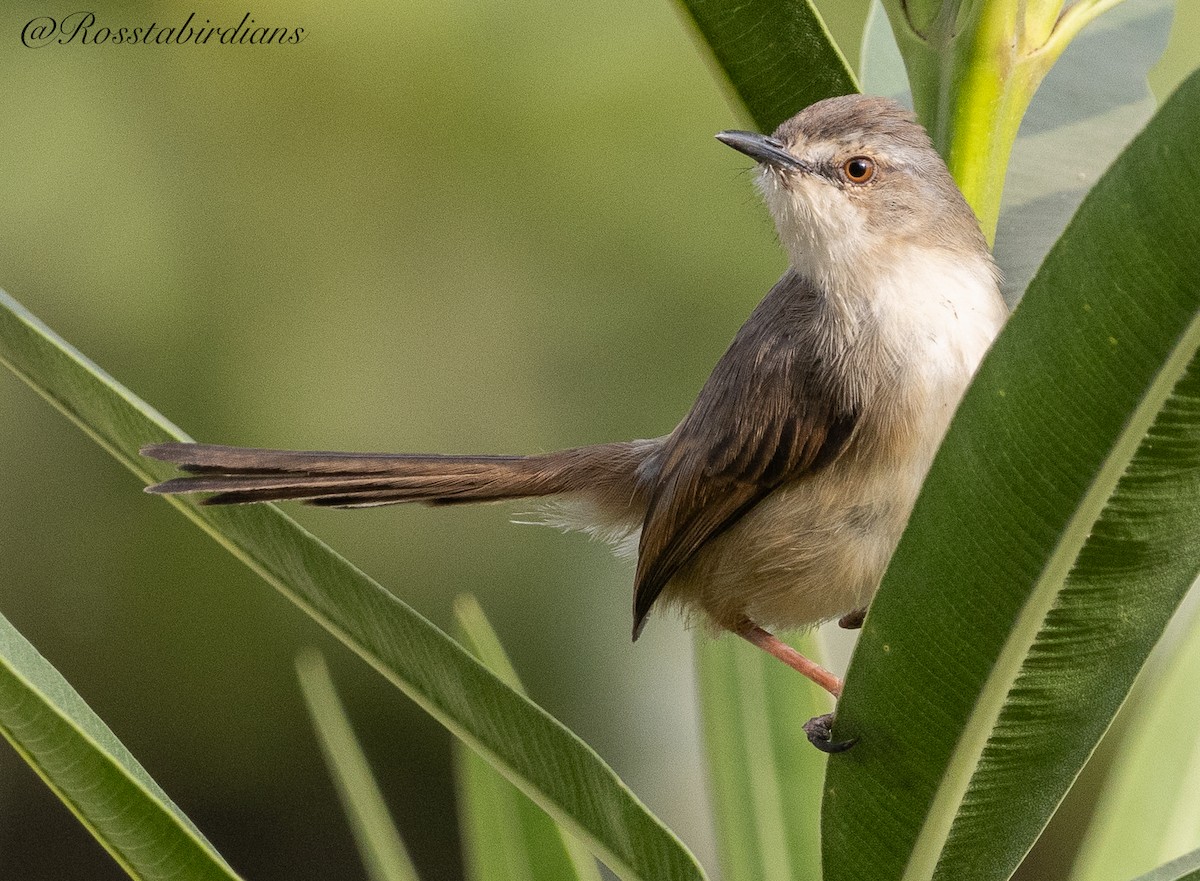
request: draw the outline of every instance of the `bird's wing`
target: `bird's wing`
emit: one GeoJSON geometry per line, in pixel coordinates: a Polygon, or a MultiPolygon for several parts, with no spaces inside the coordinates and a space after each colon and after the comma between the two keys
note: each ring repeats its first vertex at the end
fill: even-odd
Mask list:
{"type": "Polygon", "coordinates": [[[634,639],[639,634],[649,610],[665,586],[704,544],[725,530],[776,487],[832,461],[841,453],[856,424],[857,408],[839,388],[832,387],[831,371],[822,362],[807,328],[812,324],[797,313],[814,307],[812,289],[790,274],[764,299],[718,363],[689,414],[664,443],[653,482],[640,542],[634,601],[634,639]]]}

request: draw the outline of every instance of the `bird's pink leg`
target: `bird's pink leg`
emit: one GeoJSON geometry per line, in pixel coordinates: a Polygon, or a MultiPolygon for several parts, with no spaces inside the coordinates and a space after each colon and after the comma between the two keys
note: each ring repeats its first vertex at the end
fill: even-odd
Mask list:
{"type": "Polygon", "coordinates": [[[834,675],[770,633],[747,619],[734,630],[737,635],[774,656],[823,688],[836,698],[840,696],[843,682],[834,675]]]}

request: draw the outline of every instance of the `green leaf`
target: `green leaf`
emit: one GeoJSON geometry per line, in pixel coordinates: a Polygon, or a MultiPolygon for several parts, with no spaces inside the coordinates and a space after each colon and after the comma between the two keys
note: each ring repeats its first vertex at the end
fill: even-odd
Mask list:
{"type": "Polygon", "coordinates": [[[1132,880],[1133,881],[1200,881],[1200,850],[1195,850],[1132,880]]]}
{"type": "Polygon", "coordinates": [[[736,95],[760,130],[768,132],[808,105],[825,98],[857,92],[859,87],[842,53],[833,40],[811,0],[680,0],[736,95]]]}
{"type": "MultiPolygon", "coordinates": [[[[661,881],[704,878],[693,856],[586,744],[543,710],[508,687],[453,640],[272,506],[202,507],[173,497],[167,500],[364,659],[583,840],[591,850],[622,878],[661,881]]],[[[8,295],[0,291],[0,359],[144,481],[153,482],[169,477],[170,468],[138,456],[143,444],[188,438],[52,331],[8,295]]]]}
{"type": "Polygon", "coordinates": [[[55,668],[0,615],[0,732],[129,875],[136,879],[233,881],[237,875],[55,668]]]}
{"type": "MultiPolygon", "coordinates": [[[[460,811],[470,876],[475,881],[600,881],[595,861],[541,809],[473,753],[459,745],[455,753],[460,785],[460,811]]],[[[514,689],[524,692],[516,673],[477,601],[471,596],[460,596],[455,603],[455,615],[464,644],[493,672],[514,689]]]]}
{"type": "Polygon", "coordinates": [[[315,649],[299,653],[296,659],[297,674],[316,734],[369,877],[373,881],[417,881],[418,877],[347,717],[323,657],[315,649]]]}
{"type": "Polygon", "coordinates": [[[1200,566],[1200,362],[1200,153],[1200,76],[1194,76],[1175,94],[1093,190],[1031,284],[1025,299],[986,359],[946,437],[859,641],[839,708],[834,738],[860,737],[857,747],[829,762],[823,818],[825,879],[1001,879],[1009,877],[1048,819],[1104,731],[1200,566]]]}
{"type": "MultiPolygon", "coordinates": [[[[724,881],[787,881],[820,878],[819,808],[825,756],[810,746],[801,727],[812,717],[831,711],[826,695],[802,681],[792,669],[764,652],[736,638],[711,638],[703,633],[697,637],[698,684],[711,795],[724,881]]],[[[815,658],[813,638],[804,638],[793,643],[802,653],[815,658]]]]}
{"type": "Polygon", "coordinates": [[[1196,699],[1196,683],[1200,681],[1200,618],[1192,614],[1182,640],[1177,640],[1161,674],[1139,685],[1123,716],[1133,715],[1118,746],[1071,875],[1072,881],[1121,881],[1200,846],[1200,703],[1196,699]]]}

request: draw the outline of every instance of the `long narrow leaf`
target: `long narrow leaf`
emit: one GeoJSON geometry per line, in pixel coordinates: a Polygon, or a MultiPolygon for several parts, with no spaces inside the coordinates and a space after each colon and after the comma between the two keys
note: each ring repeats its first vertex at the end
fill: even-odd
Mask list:
{"type": "MultiPolygon", "coordinates": [[[[736,638],[713,639],[703,634],[697,639],[698,681],[711,795],[724,881],[787,881],[820,878],[819,809],[825,757],[808,744],[801,726],[813,716],[828,712],[831,708],[824,694],[800,681],[795,672],[766,653],[736,638]]],[[[813,654],[815,640],[806,638],[794,644],[805,654],[813,654]]]]}
{"type": "Polygon", "coordinates": [[[1099,182],[1049,256],[970,389],[940,452],[871,614],[851,666],[834,736],[862,738],[855,750],[831,760],[826,783],[823,823],[826,879],[1007,879],[1035,839],[1115,714],[1140,668],[1200,566],[1200,314],[1200,154],[1200,76],[1190,78],[1099,182]]]}
{"type": "MultiPolygon", "coordinates": [[[[472,881],[600,881],[595,861],[541,809],[472,752],[459,745],[455,754],[460,784],[460,809],[468,865],[472,881]]],[[[486,665],[510,686],[524,693],[516,673],[477,601],[471,596],[462,596],[455,602],[455,615],[464,644],[486,665]]]]}
{"type": "Polygon", "coordinates": [[[756,125],[764,132],[771,132],[783,121],[817,100],[859,91],[855,77],[810,0],[679,0],[711,51],[737,97],[745,105],[756,125]]]}
{"type": "Polygon", "coordinates": [[[0,732],[131,877],[152,881],[232,881],[238,877],[200,833],[56,669],[0,615],[0,732]]]}
{"type": "Polygon", "coordinates": [[[369,878],[373,881],[417,881],[418,877],[346,714],[321,653],[311,650],[299,654],[296,660],[297,674],[313,725],[369,878]]]}
{"type": "MultiPolygon", "coordinates": [[[[624,879],[702,879],[702,870],[679,840],[643,806],[615,774],[585,743],[528,699],[512,690],[446,635],[272,506],[202,507],[172,497],[171,503],[352,649],[581,838],[592,851],[624,879]]],[[[187,439],[181,432],[53,332],[8,295],[0,292],[0,359],[145,482],[167,478],[169,469],[138,456],[137,450],[146,443],[187,439]]]]}

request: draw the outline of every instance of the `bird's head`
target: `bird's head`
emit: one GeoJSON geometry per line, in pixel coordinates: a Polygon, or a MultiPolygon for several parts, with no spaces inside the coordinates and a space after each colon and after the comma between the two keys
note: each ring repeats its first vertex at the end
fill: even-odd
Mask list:
{"type": "Polygon", "coordinates": [[[977,221],[925,131],[904,108],[891,100],[852,94],[816,102],[779,126],[771,136],[739,131],[722,131],[716,138],[759,162],[758,181],[793,267],[815,282],[838,279],[871,263],[909,255],[896,249],[934,248],[948,252],[950,256],[990,259],[977,221]]]}

